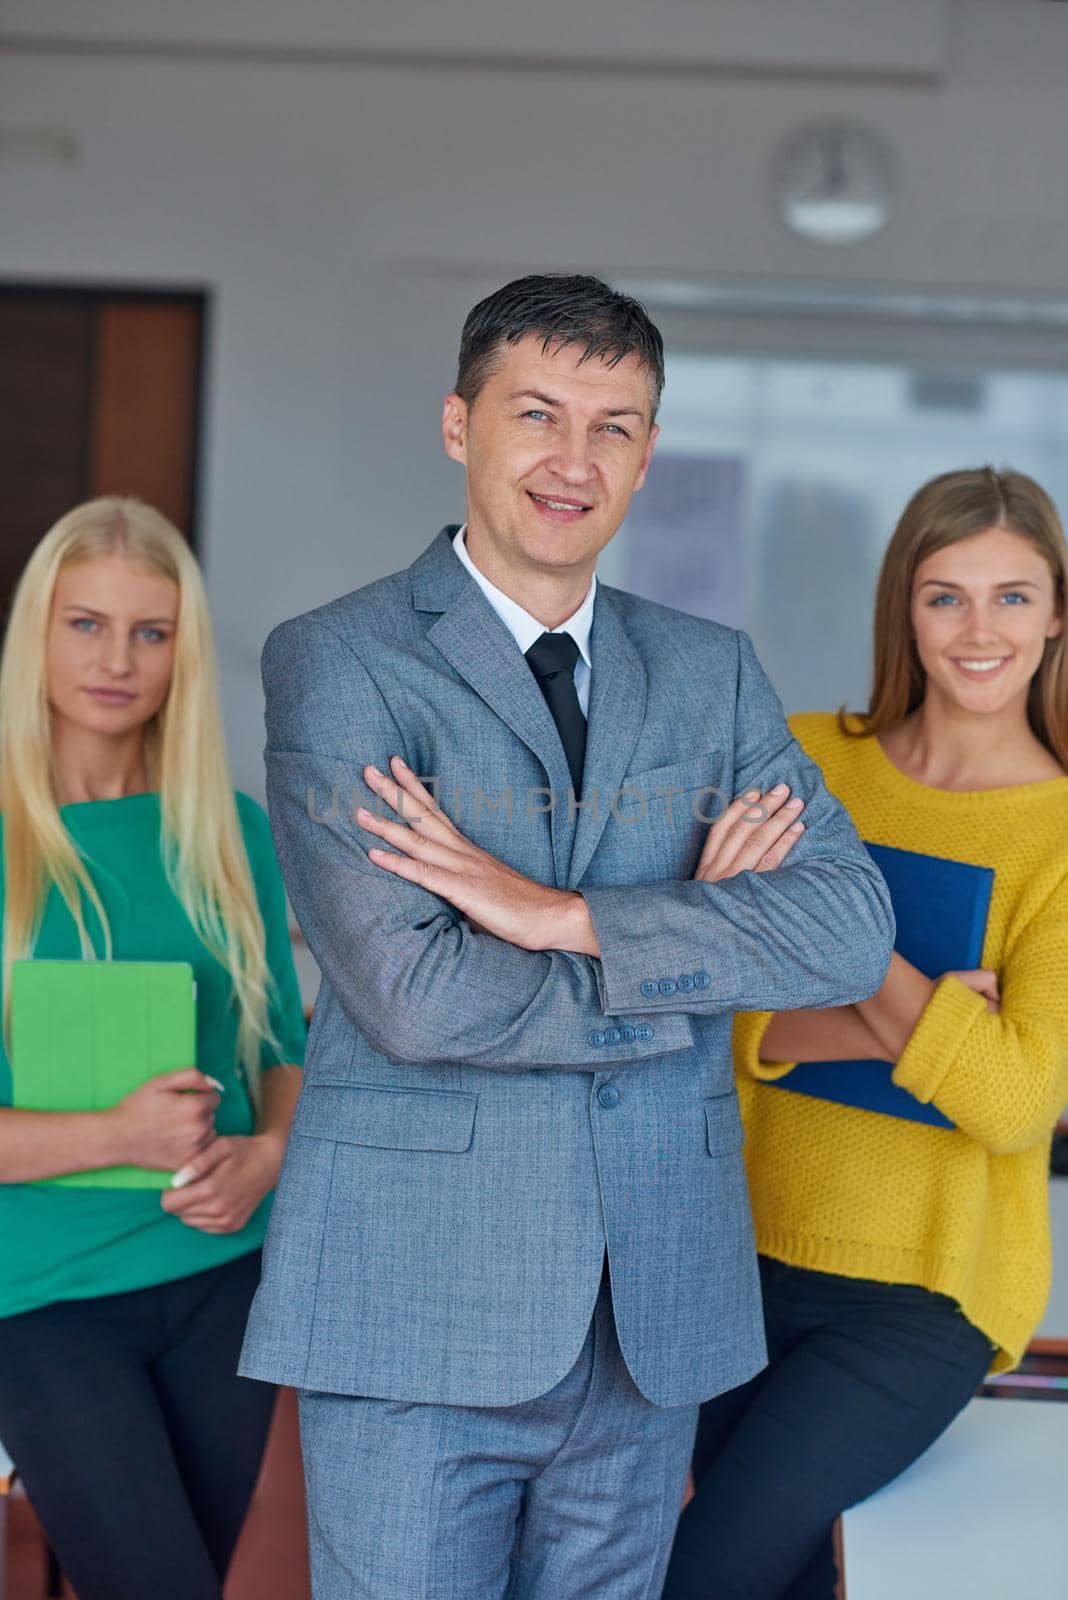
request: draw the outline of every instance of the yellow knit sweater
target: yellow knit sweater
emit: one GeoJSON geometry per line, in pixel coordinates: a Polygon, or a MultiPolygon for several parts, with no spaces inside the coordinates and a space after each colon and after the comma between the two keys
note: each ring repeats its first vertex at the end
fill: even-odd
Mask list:
{"type": "Polygon", "coordinates": [[[734,1039],[758,1250],[799,1268],[916,1285],[950,1296],[998,1348],[994,1371],[1015,1365],[1042,1314],[1049,1288],[1048,1156],[1052,1129],[1068,1098],[1068,777],[982,792],[955,792],[930,788],[901,774],[874,739],[845,736],[830,713],[792,717],[791,728],[867,841],[995,868],[995,879],[981,963],[999,974],[1001,1014],[990,1013],[983,998],[951,977],[940,981],[894,1070],[895,1081],[924,1102],[933,1102],[956,1126],[950,1129],[907,1121],[775,1089],[768,1083],[792,1068],[759,1063],[760,1042],[771,1013],[739,1014],[734,1039]]]}

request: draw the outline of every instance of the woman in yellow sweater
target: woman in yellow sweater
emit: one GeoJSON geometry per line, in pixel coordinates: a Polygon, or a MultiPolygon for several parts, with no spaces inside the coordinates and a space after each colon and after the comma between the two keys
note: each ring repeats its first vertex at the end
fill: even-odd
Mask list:
{"type": "Polygon", "coordinates": [[[734,1043],[765,1304],[769,1365],[757,1379],[703,1407],[694,1464],[697,1493],[681,1518],[664,1600],[834,1600],[832,1528],[839,1513],[888,1482],[922,1453],[964,1406],[987,1371],[1016,1364],[1041,1314],[1049,1287],[1048,1160],[1051,1133],[1068,1096],[1068,676],[1062,631],[1068,552],[1055,508],[1040,486],[1022,474],[985,469],[945,474],[921,488],[907,507],[886,554],[877,592],[873,694],[866,717],[811,713],[793,719],[793,730],[869,843],[994,869],[980,970],[953,971],[933,981],[896,953],[883,987],[871,1000],[839,1010],[739,1016],[734,1043]],[[797,1062],[853,1062],[836,1070],[857,1085],[880,1059],[905,1111],[889,1114],[788,1089],[797,1062]]]}

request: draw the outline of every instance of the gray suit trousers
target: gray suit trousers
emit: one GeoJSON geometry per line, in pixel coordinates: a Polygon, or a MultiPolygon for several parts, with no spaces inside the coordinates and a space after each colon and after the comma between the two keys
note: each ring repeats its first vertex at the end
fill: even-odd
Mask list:
{"type": "Polygon", "coordinates": [[[494,1408],[413,1404],[302,1391],[300,1417],[309,1492],[311,1553],[315,1600],[658,1600],[685,1482],[697,1417],[695,1406],[656,1407],[642,1396],[628,1373],[616,1335],[609,1288],[603,1287],[580,1356],[562,1381],[546,1394],[518,1405],[494,1408]]]}

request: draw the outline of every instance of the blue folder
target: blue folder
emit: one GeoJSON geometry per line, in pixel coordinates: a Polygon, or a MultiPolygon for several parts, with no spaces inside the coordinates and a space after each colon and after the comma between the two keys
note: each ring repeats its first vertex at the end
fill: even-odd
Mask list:
{"type": "MultiPolygon", "coordinates": [[[[895,951],[932,980],[953,971],[979,968],[995,872],[991,868],[865,842],[868,850],[887,883],[897,925],[895,951]]],[[[769,1086],[847,1105],[873,1112],[945,1128],[955,1125],[933,1105],[921,1102],[892,1081],[893,1064],[885,1060],[805,1062],[769,1086]]]]}

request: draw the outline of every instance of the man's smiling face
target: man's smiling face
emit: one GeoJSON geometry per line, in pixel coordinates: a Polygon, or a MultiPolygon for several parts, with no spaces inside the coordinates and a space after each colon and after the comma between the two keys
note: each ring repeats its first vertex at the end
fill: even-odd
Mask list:
{"type": "Polygon", "coordinates": [[[469,543],[490,558],[499,575],[591,573],[597,556],[620,527],[633,493],[643,484],[655,440],[649,373],[632,354],[612,366],[596,357],[582,361],[582,346],[552,346],[545,352],[540,336],[530,335],[502,349],[496,366],[470,405],[453,393],[446,398],[442,429],[447,453],[467,468],[469,543]]]}

